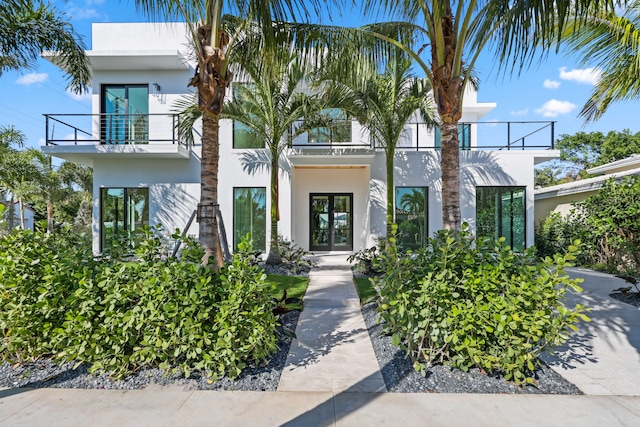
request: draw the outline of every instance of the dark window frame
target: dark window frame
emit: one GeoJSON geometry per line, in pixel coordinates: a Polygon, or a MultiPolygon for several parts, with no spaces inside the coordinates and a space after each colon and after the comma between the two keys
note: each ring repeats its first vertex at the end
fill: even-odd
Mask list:
{"type": "Polygon", "coordinates": [[[497,213],[498,217],[497,226],[497,234],[496,238],[505,237],[507,243],[515,250],[524,250],[527,246],[527,186],[476,186],[476,205],[475,209],[476,217],[476,236],[478,236],[478,189],[488,188],[498,190],[497,199],[499,203],[497,207],[497,213]],[[510,236],[504,236],[502,219],[504,214],[503,205],[503,195],[505,191],[511,192],[511,200],[513,204],[513,191],[523,191],[523,210],[522,214],[523,224],[523,234],[522,238],[523,246],[522,248],[513,248],[514,234],[514,215],[510,215],[510,236]]]}
{"type": "MultiPolygon", "coordinates": [[[[104,192],[110,190],[123,190],[123,199],[126,203],[128,190],[147,190],[147,202],[150,209],[151,199],[151,195],[148,187],[100,187],[99,204],[99,231],[100,235],[99,244],[99,249],[101,253],[104,249],[104,210],[103,206],[104,200],[104,192]]],[[[127,213],[128,209],[124,206],[123,211],[123,229],[127,229],[128,222],[127,213]]],[[[149,216],[146,223],[150,223],[150,212],[148,212],[149,216]]]]}
{"type": "MultiPolygon", "coordinates": [[[[237,249],[239,241],[236,241],[236,231],[238,225],[236,221],[236,190],[249,189],[253,190],[258,189],[264,190],[265,204],[265,221],[264,234],[265,238],[264,247],[260,248],[254,247],[253,250],[259,250],[262,252],[266,251],[269,243],[267,239],[267,229],[269,222],[269,216],[270,212],[267,208],[267,187],[261,186],[257,187],[253,186],[234,186],[232,189],[232,222],[233,228],[232,243],[234,251],[237,249]]],[[[252,240],[255,242],[252,235],[252,240]]]]}
{"type": "Polygon", "coordinates": [[[417,186],[406,185],[402,186],[395,186],[394,191],[394,223],[401,225],[397,221],[397,210],[399,201],[397,195],[398,189],[422,189],[424,192],[424,203],[425,201],[424,210],[424,228],[425,226],[424,234],[422,237],[423,243],[422,247],[424,247],[424,243],[426,243],[429,236],[429,191],[430,186],[417,186]]]}

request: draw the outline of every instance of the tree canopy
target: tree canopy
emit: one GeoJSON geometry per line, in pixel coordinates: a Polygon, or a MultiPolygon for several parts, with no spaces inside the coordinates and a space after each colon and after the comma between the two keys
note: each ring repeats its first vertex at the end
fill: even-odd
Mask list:
{"type": "Polygon", "coordinates": [[[75,92],[80,93],[84,92],[90,82],[91,76],[89,62],[85,54],[85,46],[79,34],[75,31],[65,15],[50,4],[41,1],[25,0],[5,0],[0,3],[0,76],[10,70],[28,70],[36,68],[36,62],[42,51],[50,52],[54,60],[68,75],[70,89],[75,92]]]}

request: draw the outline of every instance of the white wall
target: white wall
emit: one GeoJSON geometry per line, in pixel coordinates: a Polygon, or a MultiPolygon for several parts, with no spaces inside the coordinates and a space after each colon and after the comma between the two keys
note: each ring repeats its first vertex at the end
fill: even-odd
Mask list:
{"type": "MultiPolygon", "coordinates": [[[[176,228],[184,229],[190,216],[195,209],[199,201],[200,189],[200,163],[194,152],[190,159],[178,160],[143,159],[144,160],[127,159],[117,160],[111,159],[95,160],[94,167],[93,198],[93,249],[97,254],[100,249],[100,188],[149,188],[149,220],[152,225],[159,224],[163,225],[168,234],[173,233],[176,228]]],[[[197,225],[194,221],[188,233],[197,236],[197,225]]]]}
{"type": "Polygon", "coordinates": [[[127,51],[176,50],[185,51],[185,45],[188,41],[186,26],[182,23],[149,23],[138,22],[134,23],[92,23],[92,43],[91,50],[96,51],[127,51]]]}
{"type": "Polygon", "coordinates": [[[365,248],[368,244],[369,226],[370,221],[368,207],[370,200],[369,191],[370,168],[366,166],[345,166],[336,168],[294,167],[292,175],[293,183],[291,197],[291,225],[294,243],[306,250],[309,250],[310,218],[309,206],[311,193],[353,193],[353,250],[357,251],[365,248]]]}

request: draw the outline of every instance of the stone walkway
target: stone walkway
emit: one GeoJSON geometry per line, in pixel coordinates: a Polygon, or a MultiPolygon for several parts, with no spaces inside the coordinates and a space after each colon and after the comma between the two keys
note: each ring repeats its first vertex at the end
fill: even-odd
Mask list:
{"type": "Polygon", "coordinates": [[[304,309],[300,316],[296,331],[297,338],[292,343],[288,358],[277,391],[289,391],[374,392],[387,391],[361,312],[359,301],[349,264],[345,261],[349,254],[332,253],[317,255],[318,266],[311,271],[309,288],[304,298],[304,309]]]}

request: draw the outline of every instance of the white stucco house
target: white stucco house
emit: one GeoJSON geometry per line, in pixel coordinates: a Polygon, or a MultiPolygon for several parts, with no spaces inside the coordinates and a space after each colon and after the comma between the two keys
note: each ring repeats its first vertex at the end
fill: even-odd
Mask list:
{"type": "MultiPolygon", "coordinates": [[[[187,83],[196,65],[189,59],[187,38],[184,25],[140,23],[93,23],[91,50],[87,52],[93,69],[92,115],[47,115],[47,145],[41,148],[45,153],[94,167],[93,241],[95,253],[108,246],[115,231],[132,230],[143,224],[163,224],[166,230],[184,229],[200,198],[200,141],[191,146],[180,141],[173,127],[179,119],[171,105],[187,92],[187,83]]],[[[374,244],[377,237],[385,235],[386,178],[383,151],[372,146],[364,129],[356,121],[347,121],[334,132],[299,137],[282,159],[279,233],[307,251],[358,251],[374,244]]],[[[466,92],[460,129],[461,149],[461,203],[463,219],[479,234],[504,235],[515,247],[533,245],[534,165],[560,155],[553,147],[553,123],[478,123],[497,104],[478,102],[475,91],[466,92]]],[[[230,250],[250,231],[259,249],[265,249],[269,238],[269,187],[268,152],[230,120],[222,120],[220,133],[219,203],[230,250]]],[[[410,123],[395,155],[396,218],[404,245],[416,246],[442,226],[439,133],[418,123],[410,123]]],[[[195,221],[188,232],[198,234],[195,221]]]]}

